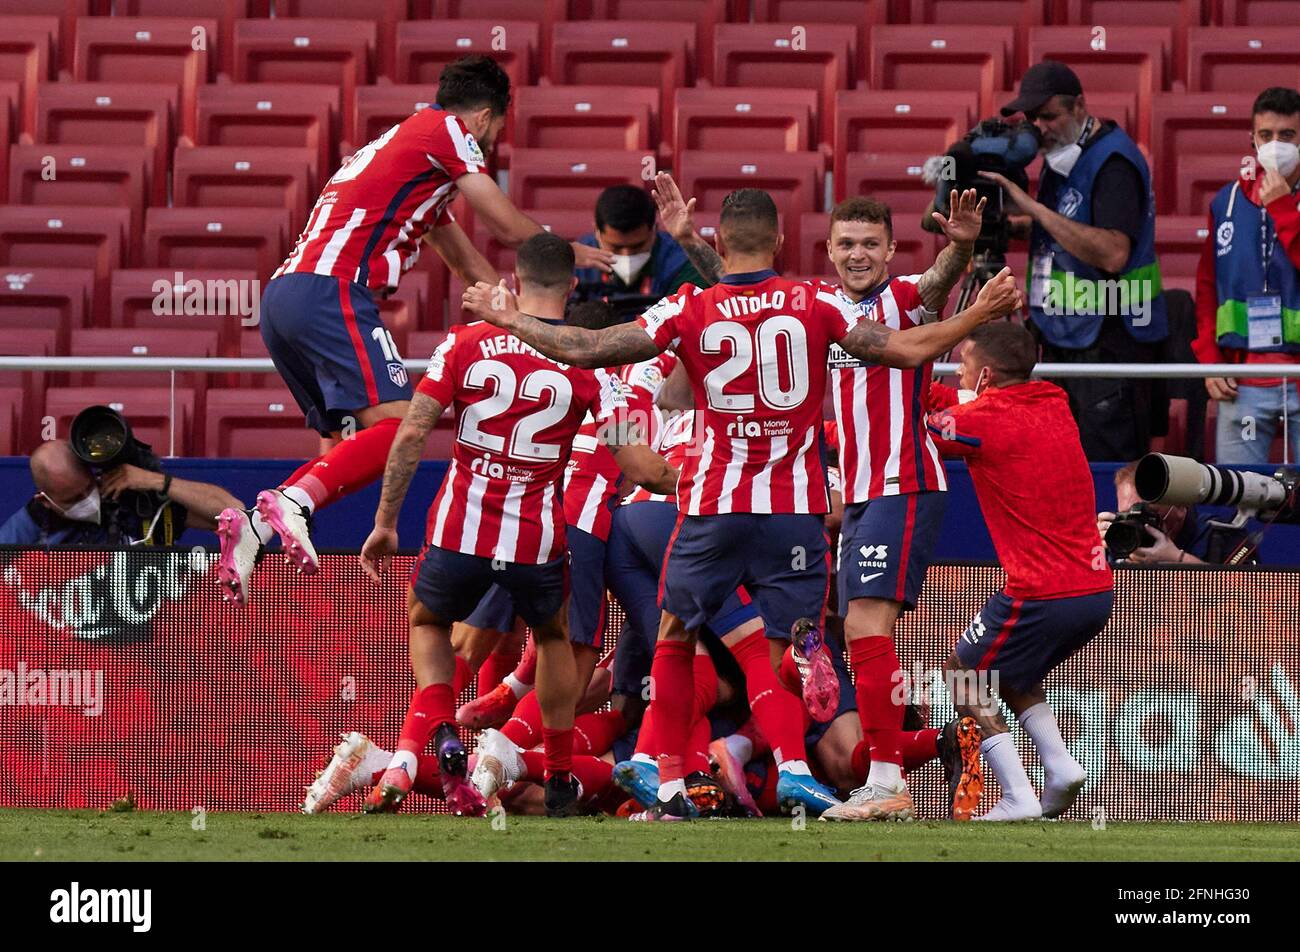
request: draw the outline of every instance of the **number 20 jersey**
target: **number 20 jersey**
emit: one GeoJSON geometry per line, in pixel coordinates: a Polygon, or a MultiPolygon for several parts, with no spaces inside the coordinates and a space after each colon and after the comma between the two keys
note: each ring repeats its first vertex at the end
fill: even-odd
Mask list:
{"type": "Polygon", "coordinates": [[[705,291],[691,286],[655,304],[638,319],[641,326],[659,347],[673,347],[691,380],[697,411],[697,443],[687,455],[678,484],[678,509],[687,516],[738,513],[828,513],[829,507],[822,443],[822,410],[830,345],[844,337],[855,320],[849,304],[811,283],[790,280],[767,271],[747,275],[730,275],[705,291]]]}
{"type": "Polygon", "coordinates": [[[604,371],[577,368],[548,359],[511,334],[483,321],[455,327],[435,352],[418,390],[455,412],[456,436],[449,468],[431,508],[428,544],[471,555],[533,565],[550,561],[565,552],[565,519],[561,483],[574,439],[588,414],[599,424],[612,418],[626,407],[620,380],[604,371]]]}

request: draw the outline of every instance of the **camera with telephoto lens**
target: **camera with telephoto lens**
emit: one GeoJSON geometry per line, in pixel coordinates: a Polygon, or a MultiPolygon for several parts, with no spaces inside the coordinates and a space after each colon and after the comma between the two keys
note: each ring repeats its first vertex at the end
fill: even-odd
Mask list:
{"type": "Polygon", "coordinates": [[[1264,521],[1293,524],[1300,523],[1300,471],[1282,467],[1271,476],[1250,472],[1230,470],[1183,457],[1152,453],[1140,459],[1135,472],[1135,488],[1140,498],[1151,503],[1189,506],[1199,504],[1236,508],[1236,516],[1230,523],[1211,523],[1229,528],[1240,528],[1252,516],[1264,521]]]}
{"type": "Polygon", "coordinates": [[[1104,540],[1107,550],[1117,560],[1127,559],[1136,549],[1151,546],[1156,540],[1147,529],[1160,527],[1163,518],[1151,509],[1149,503],[1139,502],[1123,513],[1118,514],[1107,529],[1104,540]]]}
{"type": "Polygon", "coordinates": [[[974,188],[978,196],[987,199],[981,232],[975,244],[975,253],[1004,257],[1010,242],[1010,227],[1003,201],[1002,186],[977,174],[983,170],[1000,174],[1024,189],[1028,188],[1027,167],[1039,152],[1041,139],[1037,129],[1028,122],[1008,123],[998,118],[990,118],[980,122],[959,141],[951,146],[942,157],[943,169],[936,182],[935,209],[945,215],[950,214],[950,193],[954,188],[959,192],[974,188]]]}
{"type": "Polygon", "coordinates": [[[108,406],[96,405],[84,409],[73,419],[70,432],[70,444],[74,453],[93,470],[101,472],[126,463],[156,472],[162,472],[161,464],[149,445],[135,438],[129,423],[122,414],[108,406]]]}

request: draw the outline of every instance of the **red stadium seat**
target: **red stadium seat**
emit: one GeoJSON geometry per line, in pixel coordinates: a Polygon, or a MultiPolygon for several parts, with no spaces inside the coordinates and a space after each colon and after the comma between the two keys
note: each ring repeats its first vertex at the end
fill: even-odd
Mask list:
{"type": "Polygon", "coordinates": [[[13,82],[0,82],[0,203],[7,201],[8,179],[8,145],[16,137],[17,129],[16,117],[21,107],[21,101],[18,84],[13,82]]]}
{"type": "Polygon", "coordinates": [[[1198,262],[1209,232],[1208,218],[1205,214],[1184,216],[1158,216],[1156,220],[1156,252],[1160,266],[1164,287],[1183,286],[1193,291],[1198,262]],[[1181,285],[1174,285],[1175,280],[1181,285]]]}
{"type": "Polygon", "coordinates": [[[992,115],[1001,104],[1002,90],[1007,88],[1012,66],[1013,37],[1003,26],[876,26],[871,34],[871,89],[913,90],[978,91],[980,116],[992,115]]]}
{"type": "Polygon", "coordinates": [[[529,22],[537,26],[538,43],[535,47],[537,57],[535,61],[539,73],[549,60],[553,25],[567,19],[569,0],[412,0],[412,20],[451,20],[484,19],[500,24],[515,21],[529,22]],[[431,4],[433,10],[425,12],[431,4]]]}
{"type": "MultiPolygon", "coordinates": [[[[339,91],[335,85],[311,86],[300,84],[248,84],[207,85],[199,90],[197,112],[196,146],[260,146],[293,149],[313,149],[312,179],[321,183],[339,165],[335,147],[341,126],[339,91]]],[[[371,90],[371,86],[358,89],[358,96],[371,90]]]]}
{"type": "Polygon", "coordinates": [[[934,195],[934,187],[923,183],[921,175],[924,156],[910,156],[904,153],[850,153],[839,177],[844,179],[846,190],[845,195],[862,195],[879,199],[890,205],[896,232],[902,223],[914,220],[918,222],[934,195]]]}
{"type": "Polygon", "coordinates": [[[888,0],[754,0],[754,21],[761,23],[853,25],[856,30],[854,45],[856,56],[851,71],[855,80],[866,80],[869,75],[869,31],[873,26],[886,24],[888,0]]]}
{"type": "Polygon", "coordinates": [[[510,195],[517,207],[575,209],[592,208],[600,192],[608,186],[625,183],[647,185],[642,173],[654,170],[654,156],[650,152],[640,155],[633,151],[614,150],[554,149],[542,150],[516,149],[513,156],[509,187],[510,195]]]}
{"type": "Polygon", "coordinates": [[[172,147],[172,116],[176,107],[176,92],[159,86],[138,86],[122,83],[61,83],[45,84],[39,91],[35,141],[57,144],[108,146],[145,146],[151,151],[145,175],[150,184],[149,205],[165,205],[167,201],[167,169],[172,147]]]}
{"type": "Polygon", "coordinates": [[[1029,63],[1036,63],[1049,59],[1066,63],[1079,76],[1085,95],[1101,91],[1136,93],[1139,140],[1146,141],[1150,127],[1151,98],[1155,93],[1167,88],[1172,77],[1172,37],[1169,27],[1125,26],[1105,31],[1103,38],[1096,35],[1094,27],[1037,27],[1030,31],[1029,63]]]}
{"type": "Polygon", "coordinates": [[[389,77],[393,75],[393,46],[395,25],[408,17],[408,0],[275,0],[276,18],[333,18],[375,21],[377,30],[375,70],[377,74],[389,77]]]}
{"type": "Polygon", "coordinates": [[[657,0],[650,8],[641,0],[591,0],[590,9],[582,18],[597,20],[652,20],[693,23],[697,26],[696,46],[698,75],[705,76],[711,75],[714,32],[717,26],[727,22],[727,0],[657,0]]]}
{"type": "Polygon", "coordinates": [[[87,321],[94,291],[95,273],[88,269],[38,267],[0,267],[0,337],[16,329],[47,329],[56,331],[56,345],[59,352],[65,352],[70,331],[84,327],[87,321]]]}
{"type": "Polygon", "coordinates": [[[695,27],[687,23],[628,21],[557,22],[553,31],[549,78],[554,84],[602,86],[657,86],[660,91],[658,116],[669,117],[676,88],[694,84],[695,27]]]}
{"type": "MultiPolygon", "coordinates": [[[[938,155],[963,136],[978,120],[976,95],[972,93],[898,92],[852,91],[837,96],[834,168],[843,170],[848,154],[856,152],[903,152],[912,156],[938,155]]],[[[836,179],[836,195],[841,199],[847,195],[843,183],[836,179]]]]}
{"type": "Polygon", "coordinates": [[[1067,24],[1091,27],[1099,25],[1121,29],[1133,26],[1166,27],[1171,28],[1173,41],[1171,67],[1171,78],[1177,80],[1186,75],[1186,41],[1188,29],[1202,26],[1202,0],[1065,0],[1067,24]]]}
{"type": "Polygon", "coordinates": [[[1210,27],[1188,30],[1188,90],[1201,91],[1257,93],[1263,89],[1275,86],[1300,87],[1300,58],[1296,54],[1296,29],[1287,27],[1210,27]]]}
{"type": "Polygon", "coordinates": [[[235,25],[235,81],[242,82],[331,84],[339,87],[342,123],[341,138],[352,140],[353,133],[351,126],[356,88],[371,82],[371,61],[375,48],[376,24],[371,21],[332,19],[277,19],[273,20],[241,20],[235,25]]]}
{"type": "Polygon", "coordinates": [[[1300,6],[1292,0],[1217,0],[1220,16],[1214,21],[1224,26],[1265,26],[1269,27],[1292,26],[1300,26],[1300,6]]]}
{"type": "Polygon", "coordinates": [[[828,153],[834,132],[834,106],[837,92],[852,87],[856,33],[852,26],[820,25],[801,34],[797,32],[800,28],[781,24],[730,24],[717,27],[713,79],[716,86],[771,87],[781,89],[802,88],[815,90],[818,94],[817,117],[818,142],[824,145],[828,153]]]}
{"type": "Polygon", "coordinates": [[[1175,197],[1171,212],[1176,215],[1205,215],[1214,196],[1224,185],[1238,180],[1241,170],[1241,158],[1230,154],[1181,156],[1178,162],[1178,176],[1175,182],[1175,197]]]}
{"type": "Polygon", "coordinates": [[[34,131],[36,124],[36,100],[38,87],[53,75],[57,58],[57,44],[59,21],[54,17],[18,16],[0,16],[0,80],[16,82],[19,86],[21,106],[17,115],[17,128],[30,136],[34,131]]]}
{"type": "Polygon", "coordinates": [[[803,213],[800,218],[801,244],[798,251],[797,266],[798,273],[803,276],[818,276],[836,278],[836,273],[827,253],[826,243],[829,233],[830,214],[822,212],[803,213]]]}
{"type": "Polygon", "coordinates": [[[349,155],[363,144],[375,140],[391,127],[433,103],[437,84],[412,84],[396,85],[384,84],[359,88],[357,92],[354,124],[356,142],[343,142],[340,146],[342,155],[349,155]]]}
{"type": "Polygon", "coordinates": [[[191,435],[195,418],[195,397],[192,391],[182,388],[136,386],[130,387],[113,386],[109,387],[51,387],[45,394],[45,414],[54,418],[56,439],[68,439],[71,420],[82,410],[91,405],[108,405],[128,418],[135,436],[152,447],[153,451],[161,457],[189,455],[191,435]]]}
{"type": "Polygon", "coordinates": [[[219,354],[237,356],[239,332],[254,326],[259,316],[261,288],[255,272],[224,269],[213,271],[167,268],[115,269],[110,280],[110,314],[112,326],[123,328],[204,330],[217,335],[219,354]]]}
{"type": "MultiPolygon", "coordinates": [[[[190,18],[115,17],[84,17],[78,19],[74,68],[75,80],[90,82],[119,82],[140,85],[157,83],[178,88],[177,134],[193,137],[197,88],[209,81],[211,69],[208,48],[196,49],[195,30],[204,29],[208,37],[216,38],[216,21],[190,18]]],[[[213,54],[211,64],[217,61],[213,54]]]]}
{"type": "Polygon", "coordinates": [[[5,15],[54,18],[56,22],[55,36],[63,39],[53,51],[54,57],[51,61],[51,69],[62,75],[71,75],[74,56],[74,38],[76,30],[76,20],[93,12],[108,13],[106,2],[103,10],[91,10],[100,0],[6,0],[3,6],[5,15]]]}
{"type": "Polygon", "coordinates": [[[209,44],[209,52],[220,59],[209,58],[217,71],[228,76],[232,73],[234,58],[233,53],[234,25],[236,20],[252,16],[267,16],[270,0],[114,0],[114,13],[120,17],[198,17],[217,22],[217,35],[215,44],[209,44]]]}
{"type": "Polygon", "coordinates": [[[910,0],[910,23],[952,26],[977,25],[996,25],[1015,29],[1012,69],[1018,74],[1026,67],[1027,39],[1028,29],[1044,24],[1044,0],[981,0],[975,5],[966,0],[910,0]]]}
{"type": "Polygon", "coordinates": [[[108,283],[112,270],[126,264],[130,217],[130,209],[68,206],[11,206],[0,206],[0,263],[9,266],[87,268],[95,271],[96,279],[93,313],[102,318],[107,302],[108,283]]]}
{"type": "Polygon", "coordinates": [[[824,160],[819,153],[682,152],[680,156],[678,179],[683,195],[696,198],[698,207],[706,211],[719,211],[725,196],[736,188],[749,187],[764,189],[771,194],[783,219],[787,244],[798,250],[800,215],[822,208],[824,160]]]}
{"type": "Polygon", "coordinates": [[[282,388],[249,390],[242,389],[212,389],[207,393],[204,451],[208,456],[225,459],[236,458],[264,458],[309,459],[319,454],[321,435],[305,426],[303,415],[290,392],[282,388]]]}
{"type": "Polygon", "coordinates": [[[305,225],[309,203],[315,199],[319,186],[311,174],[315,154],[309,149],[289,149],[277,147],[215,146],[177,149],[173,169],[173,204],[177,207],[230,207],[283,208],[290,212],[290,231],[296,234],[305,225]]]}
{"type": "Polygon", "coordinates": [[[138,234],[142,224],[147,186],[145,171],[151,151],[143,146],[44,145],[11,146],[10,158],[9,201],[14,204],[33,205],[73,205],[124,207],[131,211],[130,235],[138,234]]]}
{"type": "Polygon", "coordinates": [[[24,436],[24,429],[26,425],[26,395],[21,387],[0,387],[0,456],[26,455],[31,450],[24,436]]]}
{"type": "Polygon", "coordinates": [[[1181,162],[1188,157],[1215,155],[1226,157],[1225,165],[1240,164],[1242,157],[1249,155],[1249,140],[1254,93],[1197,93],[1193,94],[1167,94],[1156,98],[1153,103],[1152,154],[1152,170],[1156,186],[1157,209],[1163,213],[1172,212],[1177,204],[1175,196],[1181,162]]]}
{"type": "Polygon", "coordinates": [[[398,289],[389,296],[377,300],[381,317],[403,357],[408,356],[406,349],[410,333],[431,325],[428,313],[428,296],[431,283],[429,274],[424,271],[414,270],[402,276],[398,289]]]}
{"type": "Polygon", "coordinates": [[[1137,127],[1137,97],[1135,93],[1107,91],[1098,91],[1085,94],[1089,113],[1099,118],[1114,120],[1123,130],[1141,146],[1151,145],[1144,137],[1145,133],[1137,127]]]}
{"type": "Polygon", "coordinates": [[[396,61],[392,81],[401,84],[428,84],[427,96],[432,100],[441,70],[447,63],[468,54],[485,54],[495,59],[510,78],[512,89],[520,89],[531,84],[536,78],[540,38],[537,24],[526,20],[470,19],[471,20],[423,21],[414,20],[398,23],[396,31],[396,61]]]}
{"type": "MultiPolygon", "coordinates": [[[[222,386],[256,389],[264,391],[270,389],[283,389],[284,382],[277,372],[241,372],[226,375],[226,379],[222,386]]],[[[245,329],[238,334],[234,355],[242,359],[270,359],[270,354],[259,329],[245,329]]]]}
{"type": "Polygon", "coordinates": [[[149,267],[204,270],[253,270],[264,283],[285,258],[289,239],[289,214],[288,210],[233,208],[153,208],[147,213],[142,264],[149,267]]]}
{"type": "MultiPolygon", "coordinates": [[[[69,354],[78,357],[173,357],[196,358],[218,356],[217,333],[210,331],[189,329],[127,328],[116,327],[76,330],[72,331],[69,354]]],[[[68,374],[68,385],[74,387],[129,387],[150,386],[165,387],[173,385],[171,371],[143,372],[88,370],[68,374]]],[[[174,385],[193,392],[195,410],[201,414],[208,380],[207,373],[182,371],[175,373],[174,385]]]]}
{"type": "MultiPolygon", "coordinates": [[[[51,374],[43,370],[25,371],[0,370],[0,386],[18,388],[26,396],[22,406],[25,417],[21,425],[21,438],[28,448],[43,440],[41,417],[43,412],[46,388],[51,374]]],[[[25,329],[13,328],[0,335],[0,356],[53,356],[61,352],[57,339],[57,330],[46,328],[25,329]]]]}
{"type": "Polygon", "coordinates": [[[810,89],[787,89],[721,87],[677,90],[675,103],[676,123],[675,148],[681,150],[733,150],[739,141],[754,152],[804,152],[815,147],[816,120],[818,92],[810,89]]]}
{"type": "Polygon", "coordinates": [[[660,141],[659,90],[653,87],[621,87],[614,96],[606,87],[578,86],[537,86],[520,88],[514,99],[514,147],[531,149],[570,148],[579,143],[585,148],[646,150],[660,141]]]}

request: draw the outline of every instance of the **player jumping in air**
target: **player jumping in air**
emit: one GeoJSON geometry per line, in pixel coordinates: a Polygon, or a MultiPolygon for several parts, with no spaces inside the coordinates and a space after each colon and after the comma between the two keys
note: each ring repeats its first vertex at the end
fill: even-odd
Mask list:
{"type": "MultiPolygon", "coordinates": [[[[641,820],[682,819],[687,813],[681,761],[689,740],[693,688],[692,669],[696,631],[718,610],[724,598],[742,584],[755,597],[768,628],[788,633],[802,617],[820,618],[827,594],[829,552],[822,519],[829,507],[822,441],[821,401],[825,390],[829,347],[835,341],[860,359],[901,367],[917,367],[947,351],[980,324],[1016,309],[1020,297],[1008,268],[987,284],[972,307],[947,321],[896,331],[876,321],[856,321],[848,303],[810,283],[783,279],[772,268],[781,240],[774,201],[760,189],[739,189],[724,199],[717,240],[726,272],[720,284],[706,290],[689,287],[649,308],[636,322],[599,331],[551,326],[521,313],[507,294],[485,283],[466,290],[466,307],[557,360],[591,368],[646,360],[672,345],[687,373],[703,423],[703,440],[681,475],[677,489],[680,516],[665,563],[662,584],[662,618],[652,669],[654,689],[665,715],[654,726],[661,756],[659,798],[641,820]]],[[[780,690],[766,647],[740,660],[747,679],[765,679],[780,690]]],[[[783,735],[769,737],[780,774],[810,776],[807,764],[783,754],[783,735]]],[[[781,729],[802,732],[800,717],[781,729]]]]}
{"type": "MultiPolygon", "coordinates": [[[[575,707],[581,693],[565,608],[568,587],[564,509],[560,484],[574,439],[587,416],[607,426],[604,434],[623,472],[636,482],[667,490],[678,474],[634,434],[624,433],[618,411],[625,408],[620,381],[602,370],[586,370],[545,357],[511,333],[479,321],[453,330],[435,353],[390,450],[374,529],[360,552],[363,569],[378,581],[378,564],[397,550],[396,520],[428,435],[446,408],[454,405],[458,428],[450,466],[431,508],[429,536],[412,576],[410,592],[410,654],[416,685],[395,756],[366,802],[368,812],[395,810],[413,786],[420,754],[433,738],[446,797],[454,812],[480,812],[484,802],[466,779],[467,754],[455,731],[453,683],[455,663],[449,626],[467,617],[494,583],[512,595],[516,610],[533,629],[537,653],[536,696],[541,706],[547,771],[547,814],[570,815],[580,795],[570,769],[575,707]]],[[[544,232],[522,243],[515,263],[520,305],[547,327],[562,323],[565,299],[573,286],[574,252],[565,240],[544,232]]]]}
{"type": "MultiPolygon", "coordinates": [[[[247,599],[249,579],[262,546],[278,533],[288,560],[306,575],[317,571],[317,558],[310,536],[310,514],[377,479],[412,395],[403,361],[379,314],[375,299],[396,290],[401,275],[415,264],[423,238],[462,281],[496,280],[496,274],[452,218],[449,206],[459,193],[498,241],[514,246],[543,229],[516,209],[486,172],[486,156],[504,125],[510,98],[509,78],[492,59],[476,55],[448,64],[441,74],[435,104],[414,114],[350,156],[325,186],[294,249],[268,283],[261,304],[261,332],[276,367],[305,414],[308,425],[327,436],[349,435],[324,454],[304,464],[277,488],[259,492],[254,510],[227,509],[218,517],[221,546],[218,573],[224,598],[243,604],[247,599]]],[[[579,265],[605,267],[605,252],[575,244],[579,265]]]]}

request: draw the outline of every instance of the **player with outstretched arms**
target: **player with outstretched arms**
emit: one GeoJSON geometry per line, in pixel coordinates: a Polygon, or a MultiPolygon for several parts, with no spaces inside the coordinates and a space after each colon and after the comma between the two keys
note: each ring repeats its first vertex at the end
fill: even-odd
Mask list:
{"type": "MultiPolygon", "coordinates": [[[[452,271],[466,283],[498,277],[452,217],[450,204],[462,195],[477,218],[500,241],[513,247],[543,229],[517,209],[488,173],[486,158],[505,123],[510,97],[509,78],[491,58],[473,55],[447,65],[441,73],[435,104],[419,111],[351,155],[324,187],[292,252],[268,282],[261,305],[261,333],[277,369],[303,411],[308,425],[326,436],[347,436],[324,454],[304,464],[277,488],[259,492],[254,510],[226,509],[218,519],[221,552],[217,569],[223,597],[241,604],[247,600],[249,579],[263,545],[279,534],[287,559],[307,575],[318,570],[309,522],[314,511],[373,482],[382,472],[392,441],[412,396],[401,355],[380,316],[376,299],[396,290],[402,274],[415,264],[422,240],[438,253],[452,271]]],[[[574,244],[580,265],[608,267],[606,252],[574,244]]]]}
{"type": "MultiPolygon", "coordinates": [[[[606,371],[585,369],[546,357],[508,331],[478,321],[452,330],[434,355],[390,450],[374,527],[361,552],[361,565],[377,581],[379,563],[398,549],[397,516],[429,434],[446,408],[454,406],[458,429],[450,466],[431,508],[428,539],[412,574],[410,593],[410,654],[416,685],[393,760],[366,801],[368,812],[395,810],[414,784],[419,755],[433,738],[447,801],[455,813],[480,813],[484,801],[466,779],[467,754],[456,733],[453,686],[455,664],[449,626],[467,617],[494,583],[511,593],[518,614],[533,628],[537,654],[536,695],[541,707],[547,770],[546,797],[548,815],[571,815],[581,794],[570,771],[574,712],[581,693],[565,610],[568,587],[565,522],[561,483],[573,441],[588,414],[606,427],[602,434],[626,476],[661,490],[673,486],[677,474],[633,432],[627,432],[621,383],[606,371]]],[[[574,253],[565,240],[544,232],[525,241],[517,252],[518,303],[546,327],[562,322],[565,299],[573,286],[574,253]]]]}
{"type": "MultiPolygon", "coordinates": [[[[788,632],[803,617],[820,618],[826,595],[829,554],[823,519],[829,508],[822,440],[821,402],[825,390],[829,347],[834,341],[862,360],[913,368],[947,351],[978,325],[1016,309],[1020,298],[1009,268],[987,284],[971,308],[947,321],[896,331],[872,320],[855,322],[848,303],[811,283],[782,279],[772,268],[781,240],[774,201],[760,189],[739,189],[723,200],[717,244],[727,272],[720,284],[705,290],[689,286],[652,307],[634,323],[596,331],[551,326],[521,313],[505,290],[482,283],[465,291],[466,308],[514,334],[554,359],[592,368],[640,361],[673,346],[693,387],[703,435],[698,454],[690,456],[677,486],[680,516],[665,563],[662,584],[662,618],[652,669],[653,688],[665,714],[655,727],[661,755],[659,800],[641,819],[679,819],[687,815],[681,764],[690,729],[695,633],[739,584],[753,595],[770,630],[788,632]]],[[[779,737],[771,739],[780,773],[809,775],[807,763],[782,757],[779,737]]],[[[768,657],[763,664],[778,690],[768,657]]]]}

